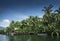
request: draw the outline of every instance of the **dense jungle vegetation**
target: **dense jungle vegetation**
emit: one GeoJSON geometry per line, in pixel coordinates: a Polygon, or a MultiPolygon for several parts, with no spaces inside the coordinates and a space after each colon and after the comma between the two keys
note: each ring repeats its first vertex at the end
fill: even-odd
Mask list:
{"type": "Polygon", "coordinates": [[[43,33],[44,32],[49,34],[49,33],[52,33],[52,32],[57,32],[57,33],[60,33],[60,7],[59,8],[57,8],[57,10],[54,11],[52,9],[54,6],[50,4],[49,6],[45,7],[41,10],[44,11],[44,14],[43,17],[41,18],[37,16],[31,16],[28,18],[25,19],[25,20],[22,20],[20,23],[19,21],[12,21],[9,26],[6,28],[6,32],[12,32],[12,31],[16,31],[16,32],[23,32],[24,33],[34,32],[34,33],[43,33]],[[53,11],[53,12],[52,11],[53,11]]]}

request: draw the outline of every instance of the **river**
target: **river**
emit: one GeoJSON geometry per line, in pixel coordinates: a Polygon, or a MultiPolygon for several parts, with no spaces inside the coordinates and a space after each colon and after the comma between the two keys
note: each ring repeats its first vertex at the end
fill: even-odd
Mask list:
{"type": "Polygon", "coordinates": [[[30,35],[21,35],[17,36],[19,35],[13,36],[1,35],[0,36],[0,41],[60,41],[60,37],[56,37],[46,36],[42,36],[30,35]]]}

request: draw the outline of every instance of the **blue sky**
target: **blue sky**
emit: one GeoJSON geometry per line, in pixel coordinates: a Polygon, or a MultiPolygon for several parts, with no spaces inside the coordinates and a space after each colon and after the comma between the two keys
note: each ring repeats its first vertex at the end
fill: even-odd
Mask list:
{"type": "Polygon", "coordinates": [[[44,13],[42,10],[44,6],[48,6],[49,4],[53,4],[54,5],[53,10],[57,9],[60,5],[60,0],[0,0],[0,26],[1,26],[5,27],[9,25],[12,20],[16,21],[20,21],[29,17],[30,16],[37,16],[41,17],[45,14],[44,13]]]}

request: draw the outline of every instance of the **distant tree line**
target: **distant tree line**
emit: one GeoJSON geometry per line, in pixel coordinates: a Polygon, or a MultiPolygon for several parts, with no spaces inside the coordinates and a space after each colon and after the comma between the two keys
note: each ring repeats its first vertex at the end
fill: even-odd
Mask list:
{"type": "Polygon", "coordinates": [[[11,31],[22,32],[27,33],[31,32],[38,33],[43,33],[44,32],[50,34],[53,32],[56,32],[60,34],[60,7],[56,10],[53,12],[52,11],[53,5],[51,4],[48,6],[43,8],[42,11],[44,11],[45,14],[44,14],[42,18],[40,18],[37,16],[30,16],[30,17],[26,19],[21,21],[22,22],[16,21],[17,22],[13,21],[12,21],[8,27],[6,29],[7,32],[13,32],[11,31]]]}

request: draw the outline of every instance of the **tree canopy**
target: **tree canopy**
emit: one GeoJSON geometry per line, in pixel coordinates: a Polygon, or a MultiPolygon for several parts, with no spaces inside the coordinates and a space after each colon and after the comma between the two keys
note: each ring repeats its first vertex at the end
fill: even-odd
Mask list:
{"type": "Polygon", "coordinates": [[[57,10],[55,10],[58,13],[52,12],[52,7],[54,6],[50,4],[49,6],[46,7],[44,7],[44,9],[43,10],[45,14],[43,16],[42,18],[38,17],[38,16],[31,16],[30,17],[24,20],[22,20],[21,22],[17,21],[16,22],[15,21],[12,21],[9,26],[7,27],[7,30],[6,30],[8,32],[16,31],[16,32],[27,32],[28,33],[28,32],[41,33],[41,32],[45,32],[48,33],[48,32],[51,33],[56,31],[56,32],[59,32],[60,33],[60,7],[57,10]],[[15,28],[18,28],[15,30],[15,28]],[[57,31],[58,30],[58,31],[57,31]]]}

